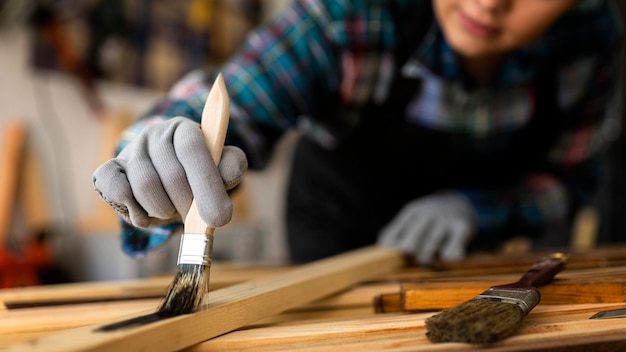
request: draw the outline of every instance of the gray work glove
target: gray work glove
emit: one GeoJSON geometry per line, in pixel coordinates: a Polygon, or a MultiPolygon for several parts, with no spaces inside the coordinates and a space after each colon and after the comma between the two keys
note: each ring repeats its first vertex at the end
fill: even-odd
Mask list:
{"type": "Polygon", "coordinates": [[[247,169],[247,160],[242,150],[236,147],[228,146],[224,147],[219,167],[216,167],[206,144],[199,124],[185,117],[176,117],[165,121],[145,127],[140,134],[123,149],[118,156],[100,165],[93,174],[94,188],[103,200],[131,225],[143,228],[180,221],[186,216],[194,195],[200,216],[210,227],[219,227],[229,222],[232,216],[232,204],[226,191],[238,185],[247,169]]]}
{"type": "Polygon", "coordinates": [[[378,244],[398,248],[415,259],[418,264],[430,264],[437,254],[442,260],[459,260],[465,256],[466,247],[475,230],[475,217],[473,207],[469,201],[462,195],[451,192],[445,192],[431,195],[411,201],[405,205],[392,221],[383,228],[379,234],[378,244]]]}

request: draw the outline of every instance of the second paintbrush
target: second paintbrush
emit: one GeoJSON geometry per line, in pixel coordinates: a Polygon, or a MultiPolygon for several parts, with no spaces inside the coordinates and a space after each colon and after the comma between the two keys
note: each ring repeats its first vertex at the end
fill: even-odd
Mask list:
{"type": "Polygon", "coordinates": [[[475,297],[458,305],[442,311],[426,320],[427,336],[432,342],[461,342],[485,344],[493,343],[511,336],[521,325],[523,318],[540,302],[540,294],[536,287],[544,285],[550,282],[556,274],[564,268],[567,256],[561,253],[557,253],[548,257],[543,258],[533,265],[517,282],[509,284],[492,287],[475,297]]]}

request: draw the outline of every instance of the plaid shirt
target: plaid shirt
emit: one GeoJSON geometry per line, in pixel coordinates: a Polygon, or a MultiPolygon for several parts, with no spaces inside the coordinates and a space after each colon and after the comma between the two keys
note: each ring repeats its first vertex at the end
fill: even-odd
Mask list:
{"type": "MultiPolygon", "coordinates": [[[[459,136],[467,140],[468,148],[496,149],[503,137],[514,134],[526,125],[536,109],[535,79],[541,63],[551,62],[556,75],[558,107],[565,111],[576,106],[567,118],[570,123],[547,156],[557,172],[525,175],[521,183],[496,192],[476,189],[458,189],[474,204],[480,233],[500,230],[514,219],[531,227],[540,227],[562,217],[571,204],[584,204],[601,176],[598,160],[608,141],[607,127],[619,120],[620,114],[616,88],[619,84],[621,28],[617,13],[610,2],[587,0],[580,2],[540,38],[508,55],[490,87],[475,87],[462,71],[455,55],[435,21],[415,46],[417,50],[402,67],[401,74],[422,80],[422,88],[407,105],[406,118],[423,126],[459,136]]],[[[119,147],[125,146],[146,124],[155,123],[173,116],[186,116],[199,122],[204,102],[216,73],[222,72],[231,97],[231,121],[226,143],[240,146],[246,153],[252,168],[262,168],[269,157],[273,145],[289,128],[298,128],[329,149],[341,141],[340,135],[359,121],[359,110],[371,101],[385,102],[394,69],[397,40],[390,2],[400,12],[416,11],[416,1],[314,0],[296,0],[279,16],[267,25],[251,33],[241,51],[216,71],[194,71],[182,78],[162,101],[123,134],[119,147]],[[329,96],[340,98],[333,111],[328,111],[329,96]]],[[[125,250],[131,254],[144,253],[165,240],[178,224],[148,230],[138,230],[124,223],[122,236],[125,250]]]]}

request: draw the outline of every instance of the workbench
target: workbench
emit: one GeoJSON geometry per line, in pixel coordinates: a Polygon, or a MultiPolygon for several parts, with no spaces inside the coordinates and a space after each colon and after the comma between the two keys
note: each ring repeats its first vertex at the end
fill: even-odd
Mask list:
{"type": "MultiPolygon", "coordinates": [[[[407,309],[402,303],[405,287],[447,287],[448,291],[433,291],[433,300],[441,300],[444,293],[452,299],[464,300],[463,296],[472,294],[470,287],[479,290],[489,288],[492,283],[507,283],[518,279],[542,253],[499,254],[483,253],[470,255],[466,260],[449,266],[423,267],[404,267],[388,274],[374,276],[333,295],[288,310],[280,314],[265,317],[254,323],[189,347],[188,351],[361,351],[374,350],[397,351],[516,351],[520,350],[579,351],[626,351],[626,318],[602,319],[589,319],[595,312],[626,306],[626,246],[613,246],[578,253],[570,252],[568,267],[557,275],[553,283],[541,289],[543,300],[524,320],[522,327],[513,337],[489,346],[479,346],[459,343],[433,344],[425,336],[424,320],[437,310],[407,309]],[[569,287],[570,293],[556,292],[552,286],[569,287]],[[391,298],[384,307],[380,305],[382,298],[391,298]]],[[[152,309],[156,309],[173,276],[165,275],[146,279],[109,282],[89,282],[0,290],[0,301],[5,306],[0,312],[0,349],[8,349],[14,345],[76,328],[118,319],[152,309]]],[[[214,264],[211,273],[211,291],[261,277],[267,278],[294,270],[298,266],[279,266],[222,262],[214,264]]]]}

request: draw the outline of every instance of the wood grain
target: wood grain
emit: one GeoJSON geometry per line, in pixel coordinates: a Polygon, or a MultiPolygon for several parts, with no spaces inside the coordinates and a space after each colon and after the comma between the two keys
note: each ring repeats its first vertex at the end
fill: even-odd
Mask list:
{"type": "MultiPolygon", "coordinates": [[[[376,314],[371,306],[365,306],[373,293],[399,291],[399,283],[394,283],[396,274],[412,272],[415,277],[425,277],[430,282],[452,281],[451,273],[446,272],[448,277],[439,279],[423,268],[399,268],[386,274],[373,272],[356,286],[350,285],[336,294],[310,304],[297,304],[280,314],[270,314],[231,332],[188,347],[188,351],[295,351],[304,352],[338,350],[347,351],[381,350],[399,351],[623,351],[626,347],[626,319],[589,320],[590,316],[601,310],[626,307],[626,303],[600,303],[547,305],[542,301],[527,317],[516,335],[492,346],[478,346],[463,344],[432,344],[425,337],[424,320],[433,312],[403,312],[376,314]]],[[[35,309],[0,311],[0,349],[18,350],[32,341],[50,346],[29,347],[24,350],[54,350],[51,346],[63,336],[81,341],[81,348],[63,345],[58,349],[75,350],[112,350],[118,347],[122,350],[173,350],[172,343],[160,339],[189,338],[189,330],[195,330],[194,335],[212,327],[217,321],[204,325],[212,315],[216,319],[239,319],[239,308],[235,309],[230,317],[226,312],[207,307],[206,315],[183,316],[181,324],[173,322],[169,325],[137,334],[129,329],[121,339],[134,339],[137,335],[141,341],[156,336],[157,342],[112,345],[108,342],[93,348],[83,348],[92,330],[104,320],[120,321],[113,316],[136,316],[142,314],[155,305],[155,300],[35,309]],[[76,334],[77,329],[68,330],[62,324],[60,317],[72,318],[74,324],[97,324],[85,329],[85,334],[76,334]],[[25,329],[11,330],[14,324],[19,324],[25,329]]],[[[288,274],[303,275],[295,270],[299,267],[269,269],[255,268],[252,264],[231,266],[215,267],[215,284],[222,273],[224,280],[230,276],[249,279],[255,275],[264,275],[267,280],[288,274]]],[[[624,277],[626,267],[609,267],[583,270],[566,270],[557,276],[557,280],[591,279],[595,278],[604,283],[624,277]]],[[[508,282],[519,277],[519,273],[490,275],[486,269],[482,275],[469,276],[461,269],[453,281],[464,283],[480,280],[489,284],[508,282]]],[[[213,292],[213,298],[219,298],[224,310],[228,310],[228,296],[239,302],[232,305],[247,305],[256,299],[241,300],[223,290],[213,292]]],[[[254,280],[255,285],[263,285],[264,280],[254,280]]],[[[236,286],[251,288],[248,284],[236,286]]],[[[308,289],[298,291],[306,294],[308,289]]]]}
{"type": "Polygon", "coordinates": [[[558,347],[568,351],[587,350],[598,343],[610,343],[614,346],[624,342],[622,333],[626,332],[626,319],[600,322],[587,320],[592,313],[610,307],[625,306],[625,304],[590,304],[586,305],[538,306],[526,317],[522,327],[515,336],[490,346],[474,345],[458,343],[432,344],[425,336],[424,320],[435,313],[395,313],[358,317],[353,319],[332,317],[315,321],[302,321],[297,324],[275,325],[235,331],[195,346],[187,351],[296,351],[303,352],[340,350],[346,351],[518,351],[545,350],[558,347]]]}
{"type": "Polygon", "coordinates": [[[11,228],[17,193],[21,167],[22,155],[24,149],[26,136],[26,127],[18,120],[12,120],[2,126],[4,127],[2,142],[0,149],[1,154],[0,159],[0,245],[4,246],[11,228]]]}
{"type": "MultiPolygon", "coordinates": [[[[440,279],[405,281],[401,283],[399,292],[393,293],[386,293],[377,298],[377,309],[381,312],[438,310],[449,308],[474,297],[490,287],[515,280],[515,274],[490,275],[459,277],[455,279],[440,279]]],[[[626,267],[611,267],[609,268],[565,271],[559,274],[550,284],[538,288],[541,294],[541,304],[548,304],[613,303],[626,302],[626,267]]]]}
{"type": "MultiPolygon", "coordinates": [[[[261,319],[321,298],[349,287],[371,276],[393,271],[404,264],[404,256],[396,250],[374,246],[369,246],[295,268],[286,273],[263,278],[232,286],[212,292],[210,303],[199,312],[163,320],[149,324],[125,329],[103,332],[96,331],[118,321],[71,329],[9,346],[7,351],[85,351],[156,350],[179,350],[255,322],[261,319]]],[[[130,319],[155,312],[152,310],[127,317],[130,319]]]]}
{"type": "MultiPolygon", "coordinates": [[[[209,93],[202,113],[201,128],[207,145],[215,165],[219,165],[227,130],[230,112],[229,111],[229,102],[228,93],[222,76],[220,73],[215,80],[209,93]]],[[[194,233],[199,234],[204,233],[213,235],[214,229],[208,226],[201,217],[198,212],[194,198],[184,221],[184,229],[185,233],[194,233]]]]}
{"type": "MultiPolygon", "coordinates": [[[[149,278],[107,281],[81,282],[0,289],[0,312],[15,306],[23,306],[40,307],[48,305],[71,305],[99,301],[121,301],[125,299],[149,298],[162,297],[166,291],[169,284],[172,280],[173,275],[163,275],[149,278]]],[[[285,272],[292,268],[288,266],[268,265],[256,265],[252,268],[251,264],[217,262],[212,265],[212,272],[211,289],[214,290],[258,278],[285,272]]]]}

